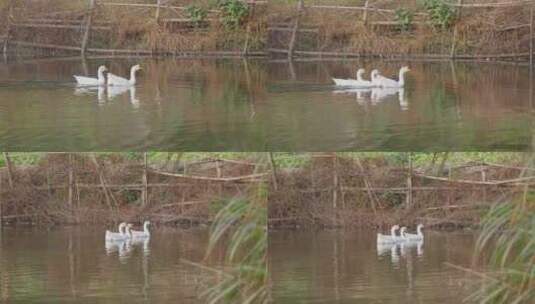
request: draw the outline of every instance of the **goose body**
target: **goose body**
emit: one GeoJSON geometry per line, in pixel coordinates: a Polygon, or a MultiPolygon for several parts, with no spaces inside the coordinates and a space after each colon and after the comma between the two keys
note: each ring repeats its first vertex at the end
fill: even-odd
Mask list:
{"type": "Polygon", "coordinates": [[[400,241],[400,237],[397,236],[395,232],[399,229],[399,226],[397,225],[393,225],[391,229],[391,233],[390,235],[386,235],[379,233],[377,233],[377,243],[380,244],[384,244],[395,243],[400,241]]]}
{"type": "Polygon", "coordinates": [[[143,231],[141,231],[131,230],[132,237],[135,238],[149,238],[150,236],[150,232],[148,226],[149,228],[150,223],[149,221],[145,221],[143,227],[143,231]]]}
{"type": "MultiPolygon", "coordinates": [[[[366,88],[370,88],[374,86],[373,82],[371,80],[369,81],[362,78],[363,74],[364,76],[365,70],[363,69],[358,69],[357,74],[357,79],[341,79],[333,78],[333,80],[337,86],[353,87],[366,88]]],[[[374,76],[374,75],[373,71],[372,74],[372,80],[374,76]]]]}
{"type": "Polygon", "coordinates": [[[105,73],[109,70],[103,65],[98,68],[97,73],[97,78],[88,77],[84,76],[73,75],[76,81],[79,86],[105,86],[106,84],[106,77],[105,73]]]}
{"type": "Polygon", "coordinates": [[[417,227],[417,234],[404,233],[403,238],[408,241],[423,241],[424,237],[424,236],[422,232],[423,224],[419,224],[417,227]]]}
{"type": "Polygon", "coordinates": [[[409,72],[411,70],[407,67],[402,67],[399,72],[399,79],[398,81],[391,79],[390,79],[379,74],[374,78],[372,80],[373,84],[377,86],[384,88],[400,88],[404,87],[405,83],[405,79],[404,77],[405,73],[409,72]]]}
{"type": "Polygon", "coordinates": [[[106,230],[105,236],[105,240],[108,241],[119,241],[124,240],[128,237],[127,236],[125,232],[125,228],[127,228],[127,224],[123,222],[119,224],[118,229],[119,232],[113,232],[106,230]]]}
{"type": "Polygon", "coordinates": [[[108,85],[111,86],[134,86],[136,83],[136,75],[137,71],[141,70],[141,68],[139,64],[132,66],[130,72],[130,79],[127,79],[116,75],[111,73],[108,74],[108,85]]]}

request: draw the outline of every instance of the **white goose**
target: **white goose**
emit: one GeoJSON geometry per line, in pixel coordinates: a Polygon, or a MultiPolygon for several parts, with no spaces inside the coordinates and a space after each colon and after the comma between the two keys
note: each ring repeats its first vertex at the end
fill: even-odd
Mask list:
{"type": "Polygon", "coordinates": [[[399,74],[399,79],[398,81],[387,78],[379,74],[374,78],[372,78],[372,82],[377,86],[384,88],[400,88],[404,87],[405,83],[405,79],[404,77],[405,73],[409,72],[411,70],[406,66],[405,66],[400,69],[399,74]]]}
{"type": "MultiPolygon", "coordinates": [[[[357,79],[339,79],[333,78],[333,80],[337,86],[355,87],[364,88],[369,88],[374,86],[371,80],[369,81],[362,78],[365,72],[365,70],[361,68],[362,69],[358,69],[356,76],[357,76],[357,79]]],[[[374,73],[372,70],[371,79],[373,79],[374,75],[374,73]]]]}
{"type": "Polygon", "coordinates": [[[389,235],[384,235],[380,233],[377,233],[377,243],[381,244],[394,243],[398,242],[400,239],[401,238],[396,235],[396,230],[400,229],[398,225],[394,225],[391,229],[391,234],[389,235]]]}
{"type": "Polygon", "coordinates": [[[108,85],[111,86],[134,86],[136,83],[136,75],[137,71],[141,70],[141,68],[139,64],[135,64],[137,65],[132,66],[130,72],[130,79],[128,79],[115,75],[111,73],[108,73],[108,85]]]}
{"type": "Polygon", "coordinates": [[[131,232],[132,237],[135,238],[149,238],[150,236],[150,232],[148,228],[150,224],[150,222],[149,221],[145,221],[143,227],[143,231],[139,231],[133,230],[131,232]]]}
{"type": "Polygon", "coordinates": [[[116,241],[123,240],[127,238],[127,236],[125,232],[125,228],[128,228],[127,224],[124,222],[123,222],[119,224],[118,229],[119,232],[113,232],[106,230],[105,236],[105,240],[108,241],[116,241]]]}
{"type": "Polygon", "coordinates": [[[97,78],[87,77],[83,76],[73,75],[76,81],[79,86],[105,86],[106,84],[106,77],[105,73],[109,70],[103,65],[98,68],[97,73],[97,78]]]}
{"type": "Polygon", "coordinates": [[[423,241],[424,237],[423,232],[422,234],[422,229],[424,226],[423,224],[419,224],[417,227],[417,234],[404,233],[404,235],[402,236],[405,240],[412,241],[423,241]]]}

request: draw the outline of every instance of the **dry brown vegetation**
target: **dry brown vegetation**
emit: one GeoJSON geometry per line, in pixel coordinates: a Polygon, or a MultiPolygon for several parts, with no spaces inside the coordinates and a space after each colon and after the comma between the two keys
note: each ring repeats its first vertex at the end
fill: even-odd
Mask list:
{"type": "MultiPolygon", "coordinates": [[[[247,51],[254,52],[263,49],[265,33],[265,6],[259,5],[250,8],[250,14],[239,27],[231,29],[223,25],[221,13],[214,11],[210,1],[166,1],[157,14],[155,7],[119,6],[104,5],[106,1],[97,1],[97,5],[93,13],[93,23],[88,48],[112,50],[123,49],[148,51],[156,53],[178,54],[182,52],[211,51],[224,51],[243,52],[247,40],[247,51]],[[197,24],[192,21],[186,10],[177,8],[170,8],[166,6],[183,7],[194,5],[202,8],[209,12],[204,21],[197,24]]],[[[88,14],[88,1],[82,0],[74,1],[47,0],[38,2],[32,1],[20,1],[14,2],[13,16],[14,28],[11,32],[10,40],[61,46],[80,47],[88,14]],[[57,24],[66,25],[75,25],[76,28],[49,27],[57,24]]],[[[125,1],[121,3],[145,4],[154,5],[155,1],[125,1]]],[[[3,16],[7,15],[7,9],[3,9],[3,16]]]]}
{"type": "MultiPolygon", "coordinates": [[[[405,55],[450,57],[452,50],[452,45],[455,36],[455,55],[465,58],[481,57],[526,59],[530,48],[530,5],[507,6],[486,8],[476,7],[465,7],[460,10],[453,8],[454,16],[447,27],[436,26],[428,11],[416,0],[403,1],[379,0],[369,1],[370,7],[380,11],[372,11],[312,8],[313,5],[363,7],[365,2],[358,0],[353,1],[307,0],[300,21],[300,28],[308,31],[298,32],[295,49],[301,51],[349,53],[365,56],[396,56],[405,55]],[[402,30],[396,11],[401,10],[411,13],[412,19],[407,29],[402,30]]],[[[183,7],[193,4],[206,9],[208,13],[204,21],[198,24],[193,23],[185,10],[162,8],[157,22],[154,7],[135,7],[98,5],[94,14],[94,26],[111,27],[92,31],[89,47],[99,49],[133,49],[156,53],[175,54],[186,52],[202,52],[225,51],[242,52],[247,44],[248,51],[255,52],[277,49],[284,50],[288,48],[293,25],[297,15],[297,1],[271,1],[266,5],[256,5],[254,11],[243,24],[231,31],[222,24],[220,13],[214,11],[214,1],[169,0],[164,5],[183,7]],[[268,28],[285,28],[285,30],[268,30],[268,28]]],[[[42,1],[18,1],[13,14],[17,23],[36,23],[36,19],[60,19],[80,25],[80,29],[17,27],[12,33],[12,40],[79,47],[86,18],[87,1],[46,0],[42,1]]],[[[5,0],[0,7],[1,16],[7,15],[5,0]]],[[[464,1],[468,5],[475,3],[492,3],[497,1],[464,1]]],[[[134,3],[155,4],[148,0],[134,3]]],[[[3,23],[8,18],[1,18],[3,23]]]]}
{"type": "Polygon", "coordinates": [[[241,160],[208,159],[186,162],[180,159],[180,153],[170,153],[167,158],[145,164],[143,154],[48,154],[34,166],[12,166],[10,171],[6,166],[0,172],[2,213],[4,222],[49,224],[60,223],[96,223],[122,220],[137,221],[149,217],[153,222],[188,224],[209,223],[226,201],[244,194],[252,183],[264,182],[268,184],[268,216],[271,227],[309,227],[368,226],[423,222],[427,225],[445,227],[461,227],[477,225],[488,208],[497,201],[504,201],[531,186],[530,169],[523,166],[469,163],[454,167],[444,166],[448,154],[441,159],[435,156],[427,166],[411,167],[410,163],[395,164],[382,157],[360,157],[336,155],[315,155],[303,165],[292,168],[280,168],[276,163],[272,166],[245,159],[241,160]]]}
{"type": "Polygon", "coordinates": [[[270,192],[269,217],[270,227],[348,227],[393,225],[394,223],[413,224],[424,222],[427,226],[446,227],[463,227],[477,225],[489,207],[500,199],[510,198],[525,188],[515,184],[515,180],[525,172],[520,168],[468,164],[446,170],[439,162],[424,169],[414,169],[410,171],[407,166],[393,166],[380,158],[366,159],[318,157],[301,169],[278,174],[278,189],[270,192]],[[411,172],[411,185],[408,185],[409,172],[411,172]],[[409,192],[412,197],[409,202],[407,198],[409,192]]]}
{"type": "Polygon", "coordinates": [[[128,158],[123,154],[110,154],[100,155],[80,153],[82,154],[49,154],[41,160],[38,165],[22,167],[12,166],[11,178],[7,167],[0,169],[0,196],[4,221],[16,223],[30,222],[36,224],[73,223],[98,223],[122,220],[136,221],[146,217],[155,222],[166,223],[195,224],[210,222],[220,208],[224,206],[223,201],[243,194],[250,180],[247,176],[253,174],[255,166],[245,162],[228,162],[208,160],[184,164],[175,158],[180,154],[171,154],[168,160],[157,165],[149,164],[147,172],[147,188],[144,187],[144,158],[128,158]],[[188,175],[186,177],[165,175],[160,172],[171,172],[188,175]],[[72,167],[72,179],[69,179],[69,172],[72,167]],[[244,179],[232,179],[241,176],[246,176],[244,179]],[[146,198],[142,197],[146,188],[146,198]],[[68,195],[72,190],[72,200],[68,195]]]}
{"type": "MultiPolygon", "coordinates": [[[[455,31],[457,31],[455,53],[459,57],[469,57],[487,55],[508,55],[522,53],[525,59],[530,47],[530,5],[519,6],[486,8],[464,7],[460,10],[454,8],[450,25],[444,28],[436,25],[420,1],[369,1],[370,7],[385,10],[364,12],[360,10],[328,9],[313,8],[313,6],[342,6],[363,7],[366,1],[318,1],[305,1],[305,8],[300,19],[300,27],[311,31],[298,34],[296,50],[305,51],[333,52],[379,56],[407,55],[450,56],[455,31]],[[407,29],[403,30],[396,16],[396,11],[401,9],[410,12],[412,19],[407,29]]],[[[269,23],[291,26],[297,14],[296,1],[288,2],[280,1],[272,6],[269,23]]],[[[270,47],[277,49],[285,49],[288,44],[290,32],[273,31],[270,35],[269,40],[270,47]]],[[[467,4],[497,2],[495,1],[463,1],[467,4]]]]}

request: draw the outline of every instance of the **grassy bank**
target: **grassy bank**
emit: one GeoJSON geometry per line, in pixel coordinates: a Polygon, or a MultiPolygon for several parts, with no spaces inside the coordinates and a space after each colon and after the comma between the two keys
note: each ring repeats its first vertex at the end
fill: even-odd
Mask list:
{"type": "Polygon", "coordinates": [[[19,41],[44,45],[50,52],[59,54],[77,52],[77,50],[64,47],[81,47],[88,22],[88,16],[91,15],[91,27],[87,48],[105,50],[137,50],[145,54],[178,54],[182,52],[212,52],[216,51],[253,52],[263,49],[265,33],[265,5],[249,6],[240,0],[210,1],[168,1],[158,8],[155,1],[125,1],[118,3],[111,1],[97,1],[95,7],[91,8],[88,1],[82,0],[69,1],[57,0],[36,1],[4,1],[2,16],[7,16],[11,10],[12,28],[10,38],[14,45],[19,41]],[[8,3],[12,3],[12,9],[8,11],[8,3]]]}
{"type": "MultiPolygon", "coordinates": [[[[250,52],[265,52],[276,55],[269,50],[287,50],[291,44],[295,22],[299,15],[299,25],[295,41],[296,56],[310,56],[301,52],[313,52],[327,54],[339,53],[363,56],[406,56],[449,57],[526,60],[529,56],[530,46],[530,10],[528,5],[516,5],[485,6],[485,1],[471,2],[462,7],[452,5],[452,1],[432,0],[385,1],[345,0],[308,0],[303,2],[304,9],[298,13],[298,0],[270,1],[266,4],[248,5],[238,0],[209,0],[197,1],[175,0],[158,9],[151,0],[136,3],[149,6],[121,6],[107,5],[104,0],[94,9],[93,18],[95,27],[90,36],[89,48],[133,50],[143,50],[155,53],[178,54],[186,52],[232,51],[237,53],[250,52]]],[[[86,20],[88,1],[47,0],[38,2],[16,2],[13,15],[15,22],[27,25],[14,28],[11,40],[35,42],[45,44],[80,47],[86,20]],[[64,20],[81,25],[77,30],[53,27],[38,20],[51,18],[64,20]]],[[[7,0],[0,7],[3,17],[7,14],[7,0]]]]}

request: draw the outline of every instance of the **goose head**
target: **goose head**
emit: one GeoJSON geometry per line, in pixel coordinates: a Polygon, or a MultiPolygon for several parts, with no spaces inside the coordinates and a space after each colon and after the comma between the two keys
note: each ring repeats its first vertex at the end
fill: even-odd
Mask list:
{"type": "Polygon", "coordinates": [[[365,69],[361,68],[357,70],[357,78],[362,77],[365,73],[365,69]]]}
{"type": "Polygon", "coordinates": [[[402,74],[410,71],[410,68],[407,66],[405,66],[400,69],[400,73],[402,73],[402,74]]]}
{"type": "Polygon", "coordinates": [[[107,67],[105,65],[101,65],[100,67],[99,65],[98,72],[99,73],[104,73],[108,71],[107,67]]]}
{"type": "Polygon", "coordinates": [[[395,225],[391,227],[391,235],[395,235],[395,231],[398,230],[399,230],[400,226],[399,228],[399,225],[395,225]]]}
{"type": "Polygon", "coordinates": [[[404,237],[405,233],[405,232],[407,229],[407,227],[401,227],[400,232],[400,236],[404,237]]]}
{"type": "Polygon", "coordinates": [[[379,75],[380,75],[379,71],[376,69],[375,69],[371,71],[371,77],[372,81],[379,75]]]}
{"type": "Polygon", "coordinates": [[[424,225],[422,224],[418,224],[417,226],[417,230],[420,231],[422,231],[420,230],[424,228],[424,225]]]}
{"type": "Polygon", "coordinates": [[[130,236],[132,235],[131,228],[134,226],[130,223],[128,224],[126,224],[126,228],[124,229],[126,229],[126,233],[130,235],[130,236]]]}
{"type": "Polygon", "coordinates": [[[135,64],[137,65],[132,66],[131,71],[132,72],[134,73],[143,69],[141,67],[139,64],[135,64]]]}

